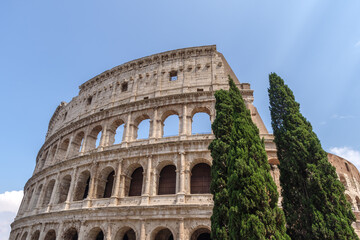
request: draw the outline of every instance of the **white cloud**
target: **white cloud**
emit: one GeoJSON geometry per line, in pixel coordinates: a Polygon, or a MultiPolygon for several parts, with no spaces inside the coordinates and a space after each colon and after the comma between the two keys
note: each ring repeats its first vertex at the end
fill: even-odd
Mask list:
{"type": "Polygon", "coordinates": [[[354,116],[350,115],[341,115],[335,114],[331,116],[331,118],[336,119],[347,119],[356,118],[354,116]]]}
{"type": "Polygon", "coordinates": [[[23,195],[23,191],[10,191],[12,192],[7,192],[0,194],[0,240],[7,240],[9,237],[10,229],[11,231],[10,225],[13,221],[15,217],[21,202],[23,195]]]}
{"type": "Polygon", "coordinates": [[[358,169],[359,171],[360,169],[360,151],[355,150],[349,147],[334,147],[330,149],[330,152],[346,159],[353,163],[358,169]]]}

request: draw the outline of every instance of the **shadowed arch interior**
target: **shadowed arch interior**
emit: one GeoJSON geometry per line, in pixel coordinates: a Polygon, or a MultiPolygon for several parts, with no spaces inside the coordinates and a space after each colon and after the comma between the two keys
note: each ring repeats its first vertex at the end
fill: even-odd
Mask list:
{"type": "Polygon", "coordinates": [[[59,190],[58,203],[62,203],[66,201],[68,195],[71,182],[71,176],[69,175],[67,175],[63,177],[60,183],[59,190]]]}
{"type": "Polygon", "coordinates": [[[31,240],[39,240],[40,232],[41,231],[37,230],[32,234],[31,240]]]}
{"type": "Polygon", "coordinates": [[[191,194],[201,194],[210,193],[211,172],[211,168],[208,164],[202,163],[196,165],[192,168],[191,175],[191,194]]]}
{"type": "Polygon", "coordinates": [[[56,240],[56,234],[54,230],[49,230],[46,235],[44,239],[45,240],[56,240]]]}
{"type": "Polygon", "coordinates": [[[175,194],[176,188],[176,167],[173,165],[167,165],[162,169],[160,173],[159,180],[158,195],[175,194]]]}
{"type": "Polygon", "coordinates": [[[43,204],[41,205],[45,206],[48,205],[51,199],[51,195],[52,196],[55,183],[55,180],[54,179],[50,181],[47,186],[45,191],[45,195],[43,200],[43,204]]]}
{"type": "Polygon", "coordinates": [[[74,201],[78,201],[87,198],[89,189],[90,180],[91,178],[90,173],[89,171],[85,171],[81,173],[78,180],[76,190],[74,196],[74,201]]]}
{"type": "Polygon", "coordinates": [[[112,192],[113,188],[114,180],[115,171],[113,171],[109,173],[107,178],[106,181],[105,189],[104,191],[103,198],[108,198],[112,196],[112,192]]]}
{"type": "Polygon", "coordinates": [[[173,234],[172,233],[169,229],[165,228],[165,229],[160,230],[155,236],[153,240],[174,240],[173,234]]]}
{"type": "Polygon", "coordinates": [[[69,229],[64,233],[63,238],[65,240],[78,240],[78,233],[76,229],[75,228],[71,228],[69,229]]]}
{"type": "Polygon", "coordinates": [[[143,178],[143,168],[141,167],[137,167],[139,168],[135,169],[131,176],[130,186],[129,188],[129,192],[128,196],[141,196],[142,192],[143,178]]]}

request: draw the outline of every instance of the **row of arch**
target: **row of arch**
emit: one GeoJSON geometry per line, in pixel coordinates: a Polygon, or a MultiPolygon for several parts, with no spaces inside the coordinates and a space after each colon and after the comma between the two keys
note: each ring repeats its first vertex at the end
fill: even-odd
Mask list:
{"type": "MultiPolygon", "coordinates": [[[[92,178],[90,171],[86,170],[82,171],[78,176],[71,200],[69,194],[72,178],[70,174],[63,176],[60,181],[57,191],[57,196],[54,196],[55,200],[52,204],[59,204],[68,201],[80,201],[89,198],[109,198],[113,196],[116,190],[115,185],[115,180],[116,174],[113,167],[108,166],[101,170],[98,178],[92,178]],[[91,181],[95,181],[95,187],[93,196],[89,196],[91,185],[91,181]]],[[[134,164],[130,168],[127,175],[123,179],[123,196],[126,197],[140,196],[144,194],[145,178],[146,174],[142,166],[138,164],[134,164]]],[[[48,205],[55,191],[56,180],[52,179],[45,184],[40,184],[34,192],[34,189],[26,195],[23,211],[34,209],[36,207],[44,207],[48,205]]],[[[211,167],[206,163],[198,163],[192,167],[190,181],[190,194],[206,194],[210,193],[211,172],[211,167]]],[[[176,184],[177,180],[176,173],[176,165],[165,165],[159,172],[157,182],[157,195],[163,195],[176,194],[176,184]]]]}
{"type": "MultiPolygon", "coordinates": [[[[174,235],[172,231],[168,228],[162,227],[158,227],[151,232],[150,239],[153,240],[174,240],[174,235]]],[[[115,236],[114,240],[133,240],[140,239],[136,232],[130,227],[124,227],[117,232],[115,236]]],[[[206,228],[197,228],[191,235],[190,240],[210,240],[210,230],[206,228]]],[[[106,239],[104,232],[100,227],[95,227],[89,231],[86,235],[86,240],[102,240],[106,239]]],[[[68,240],[78,240],[80,235],[75,227],[71,227],[65,231],[59,239],[68,240]]],[[[53,229],[48,231],[43,239],[46,240],[56,240],[57,238],[55,230],[53,229]]],[[[28,232],[24,232],[21,236],[19,232],[14,240],[28,240],[28,232]]],[[[41,231],[37,230],[31,235],[30,240],[40,240],[40,232],[41,231]]]]}
{"type": "Polygon", "coordinates": [[[114,120],[109,124],[98,124],[92,127],[87,135],[85,130],[79,130],[74,136],[66,137],[59,143],[55,143],[41,154],[39,158],[38,169],[42,169],[47,161],[55,162],[61,160],[74,156],[80,153],[101,147],[112,146],[110,145],[119,144],[124,141],[128,142],[138,139],[144,139],[152,137],[157,138],[173,136],[184,134],[211,134],[211,114],[209,109],[205,108],[196,108],[193,112],[190,118],[192,124],[187,124],[187,120],[180,121],[180,118],[183,118],[179,113],[173,110],[165,111],[159,120],[153,121],[148,114],[139,115],[133,122],[128,118],[127,123],[121,117],[114,120]]]}

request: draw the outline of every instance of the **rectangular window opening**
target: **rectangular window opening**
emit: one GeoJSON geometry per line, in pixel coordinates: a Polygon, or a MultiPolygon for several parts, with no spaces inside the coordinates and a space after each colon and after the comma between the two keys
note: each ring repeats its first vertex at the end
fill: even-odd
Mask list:
{"type": "Polygon", "coordinates": [[[121,87],[121,91],[124,92],[128,90],[128,83],[126,82],[122,84],[121,87]]]}
{"type": "Polygon", "coordinates": [[[170,79],[168,80],[172,81],[176,81],[178,79],[177,72],[178,71],[171,71],[170,74],[170,79]]]}

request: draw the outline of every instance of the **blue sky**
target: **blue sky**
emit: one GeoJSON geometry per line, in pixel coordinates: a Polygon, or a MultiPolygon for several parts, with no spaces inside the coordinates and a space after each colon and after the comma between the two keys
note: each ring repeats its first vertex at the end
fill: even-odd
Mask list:
{"type": "Polygon", "coordinates": [[[61,101],[69,101],[78,94],[78,86],[101,72],[131,60],[163,51],[194,46],[216,44],[219,51],[223,53],[241,82],[249,82],[255,91],[255,104],[267,127],[271,131],[267,92],[269,72],[275,72],[283,78],[293,91],[304,115],[312,124],[325,150],[341,151],[350,158],[360,162],[359,113],[360,93],[360,1],[350,1],[229,1],[200,0],[194,1],[74,1],[16,0],[0,2],[0,78],[2,91],[0,95],[2,136],[0,140],[1,153],[0,193],[13,190],[21,190],[33,171],[37,153],[44,141],[48,123],[55,109],[61,101]]]}

